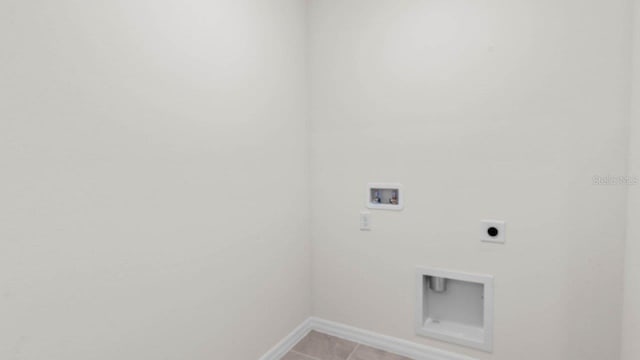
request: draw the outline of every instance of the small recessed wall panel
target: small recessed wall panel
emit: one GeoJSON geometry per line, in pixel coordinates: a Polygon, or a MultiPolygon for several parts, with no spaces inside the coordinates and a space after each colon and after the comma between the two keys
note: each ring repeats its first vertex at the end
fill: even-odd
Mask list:
{"type": "Polygon", "coordinates": [[[403,210],[404,196],[401,184],[393,183],[370,183],[367,188],[366,199],[366,206],[371,209],[390,210],[403,210]]]}
{"type": "Polygon", "coordinates": [[[488,275],[480,275],[449,271],[445,270],[419,267],[417,271],[418,299],[416,314],[416,332],[420,335],[456,344],[491,352],[493,340],[493,277],[488,275]]]}

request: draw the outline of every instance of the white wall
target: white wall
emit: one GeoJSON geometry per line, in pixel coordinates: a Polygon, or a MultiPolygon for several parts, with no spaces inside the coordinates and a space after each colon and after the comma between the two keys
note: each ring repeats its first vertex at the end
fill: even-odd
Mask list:
{"type": "MultiPolygon", "coordinates": [[[[629,187],[629,194],[625,269],[625,293],[624,302],[622,360],[635,360],[640,358],[640,310],[640,252],[640,224],[638,220],[640,216],[640,185],[629,187]]],[[[635,7],[634,12],[633,45],[634,52],[633,59],[633,72],[632,83],[633,89],[631,101],[632,106],[630,155],[629,160],[629,174],[636,177],[640,176],[640,0],[634,0],[635,7]]]]}
{"type": "Polygon", "coordinates": [[[305,45],[305,3],[299,0],[75,1],[3,0],[0,4],[0,317],[0,358],[65,360],[114,359],[256,359],[310,314],[308,213],[308,202],[305,45]]]}
{"type": "Polygon", "coordinates": [[[630,54],[629,0],[536,0],[323,0],[311,2],[310,14],[312,122],[312,180],[314,315],[398,337],[492,360],[598,360],[619,358],[626,190],[625,186],[593,186],[592,176],[626,174],[630,54]],[[492,355],[414,336],[414,268],[417,264],[496,275],[496,352],[492,355]],[[373,232],[359,232],[358,213],[364,206],[365,184],[369,182],[403,182],[407,194],[404,212],[373,212],[373,232]],[[507,220],[507,245],[489,245],[478,242],[479,220],[487,217],[507,220]]]}
{"type": "MultiPolygon", "coordinates": [[[[309,247],[305,42],[305,2],[297,0],[77,1],[4,0],[0,4],[0,346],[0,359],[256,359],[311,313],[309,283],[313,282],[313,311],[317,316],[491,360],[597,360],[618,358],[620,332],[626,188],[592,185],[592,176],[626,174],[629,60],[630,0],[519,0],[313,0],[309,9],[312,135],[313,249],[309,247]],[[414,268],[427,265],[496,275],[496,351],[491,355],[414,336],[414,268]],[[405,212],[374,212],[372,233],[358,232],[358,214],[364,204],[364,185],[371,181],[397,181],[406,184],[405,212]],[[508,221],[508,245],[481,245],[477,240],[478,221],[487,217],[508,221]],[[310,249],[315,276],[311,281],[308,269],[310,249]]],[[[637,187],[630,190],[624,360],[638,358],[638,258],[637,226],[633,223],[640,208],[637,187]]],[[[638,141],[632,143],[631,173],[637,173],[638,141]]]]}

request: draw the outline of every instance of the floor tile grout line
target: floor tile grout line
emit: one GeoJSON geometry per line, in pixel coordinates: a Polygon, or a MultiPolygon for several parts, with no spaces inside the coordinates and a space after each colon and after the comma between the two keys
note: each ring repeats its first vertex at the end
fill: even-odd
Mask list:
{"type": "Polygon", "coordinates": [[[346,360],[350,360],[352,356],[357,350],[361,345],[360,343],[357,343],[357,345],[349,355],[346,360]]]}
{"type": "Polygon", "coordinates": [[[321,360],[321,359],[311,356],[301,352],[294,350],[289,351],[297,354],[302,356],[313,360],[321,360]]]}

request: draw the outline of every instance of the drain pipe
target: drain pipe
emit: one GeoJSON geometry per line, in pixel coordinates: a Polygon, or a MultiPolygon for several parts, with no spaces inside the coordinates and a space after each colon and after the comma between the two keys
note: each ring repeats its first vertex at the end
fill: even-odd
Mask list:
{"type": "Polygon", "coordinates": [[[429,288],[433,291],[437,293],[442,293],[446,291],[446,278],[440,277],[430,277],[429,280],[429,288]]]}

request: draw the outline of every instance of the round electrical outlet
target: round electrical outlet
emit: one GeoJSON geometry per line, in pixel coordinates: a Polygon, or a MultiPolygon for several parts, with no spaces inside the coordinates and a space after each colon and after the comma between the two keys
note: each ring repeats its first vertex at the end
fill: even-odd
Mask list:
{"type": "Polygon", "coordinates": [[[505,243],[505,222],[501,220],[482,220],[481,223],[481,227],[480,240],[484,242],[499,243],[505,243]]]}
{"type": "Polygon", "coordinates": [[[489,227],[487,231],[488,235],[492,237],[496,237],[499,233],[499,230],[495,227],[489,227]]]}

